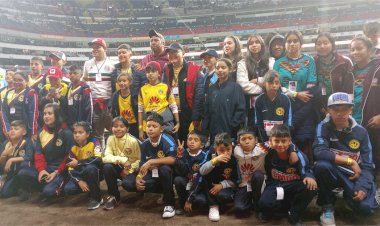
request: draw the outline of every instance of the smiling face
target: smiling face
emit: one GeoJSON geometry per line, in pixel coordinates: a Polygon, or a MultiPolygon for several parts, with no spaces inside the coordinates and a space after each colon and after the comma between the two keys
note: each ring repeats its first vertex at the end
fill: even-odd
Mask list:
{"type": "Polygon", "coordinates": [[[230,74],[231,70],[228,66],[224,61],[217,61],[216,66],[216,72],[218,76],[220,84],[221,83],[222,83],[228,79],[230,74]]]}
{"type": "Polygon", "coordinates": [[[285,153],[288,149],[292,142],[290,137],[273,137],[273,136],[269,138],[269,142],[272,148],[278,153],[285,153]]]}
{"type": "Polygon", "coordinates": [[[118,58],[120,63],[129,62],[130,62],[130,59],[132,55],[132,52],[130,50],[124,49],[119,49],[117,53],[118,54],[118,58]]]}
{"type": "Polygon", "coordinates": [[[27,85],[27,81],[24,77],[17,73],[15,75],[14,73],[13,80],[13,85],[16,92],[19,92],[25,89],[27,85]]]}
{"type": "Polygon", "coordinates": [[[333,51],[333,45],[330,41],[326,36],[322,36],[318,38],[315,44],[315,48],[318,56],[326,57],[326,56],[330,55],[333,51]]]}
{"type": "Polygon", "coordinates": [[[183,61],[183,57],[184,53],[180,50],[170,50],[168,53],[169,58],[169,62],[175,65],[181,64],[183,61]]]}
{"type": "Polygon", "coordinates": [[[112,127],[112,131],[113,135],[117,138],[121,138],[128,132],[128,128],[124,125],[124,123],[118,120],[117,120],[113,122],[112,127]]]}
{"type": "Polygon", "coordinates": [[[45,109],[44,107],[43,115],[43,119],[45,124],[50,127],[54,126],[56,118],[55,119],[54,111],[53,107],[46,107],[45,109]]]}
{"type": "Polygon", "coordinates": [[[371,55],[371,50],[369,49],[368,48],[362,40],[354,40],[351,44],[351,46],[350,53],[353,61],[358,64],[362,64],[366,62],[370,59],[371,55]]]}
{"type": "Polygon", "coordinates": [[[104,59],[106,54],[105,51],[104,47],[98,44],[95,43],[91,45],[92,50],[92,54],[94,58],[98,61],[100,61],[104,59]]]}
{"type": "Polygon", "coordinates": [[[119,75],[117,82],[120,89],[121,90],[129,89],[130,85],[131,85],[129,80],[127,76],[125,75],[121,75],[120,77],[119,75]]]}

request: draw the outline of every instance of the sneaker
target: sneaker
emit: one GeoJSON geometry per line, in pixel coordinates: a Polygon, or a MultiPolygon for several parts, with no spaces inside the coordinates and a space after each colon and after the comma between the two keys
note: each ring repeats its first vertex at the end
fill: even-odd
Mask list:
{"type": "Polygon", "coordinates": [[[289,212],[288,218],[288,222],[290,225],[297,226],[302,226],[303,224],[301,220],[300,221],[299,217],[297,217],[293,215],[292,216],[289,212]]]}
{"type": "Polygon", "coordinates": [[[260,211],[257,215],[258,219],[260,223],[267,223],[269,221],[269,217],[265,215],[261,212],[260,211]]]}
{"type": "Polygon", "coordinates": [[[212,206],[214,207],[210,207],[209,212],[209,220],[212,221],[219,221],[220,219],[219,211],[219,207],[217,206],[212,206]]]}
{"type": "Polygon", "coordinates": [[[170,218],[174,216],[175,214],[174,206],[165,206],[163,213],[162,218],[170,218]]]}
{"type": "Polygon", "coordinates": [[[111,210],[115,208],[119,205],[119,201],[117,200],[116,199],[114,196],[111,196],[107,197],[105,204],[103,208],[106,210],[111,210]]]}
{"type": "Polygon", "coordinates": [[[334,212],[332,208],[323,208],[323,211],[320,217],[320,222],[322,226],[333,226],[337,225],[335,223],[334,212]]]}
{"type": "Polygon", "coordinates": [[[104,204],[103,203],[103,199],[102,199],[99,201],[93,200],[95,199],[90,199],[89,204],[88,202],[87,209],[90,210],[94,210],[100,207],[100,205],[104,204]]]}
{"type": "Polygon", "coordinates": [[[23,189],[20,189],[19,192],[19,201],[25,201],[29,200],[29,199],[31,196],[31,192],[27,191],[23,189]]]}
{"type": "Polygon", "coordinates": [[[183,215],[185,212],[183,208],[179,208],[175,210],[175,214],[178,215],[183,215]]]}

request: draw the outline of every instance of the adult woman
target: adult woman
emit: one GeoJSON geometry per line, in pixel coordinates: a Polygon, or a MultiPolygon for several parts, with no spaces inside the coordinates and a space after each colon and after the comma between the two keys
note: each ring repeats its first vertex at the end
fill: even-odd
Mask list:
{"type": "Polygon", "coordinates": [[[303,150],[311,160],[311,143],[314,139],[315,127],[319,121],[320,101],[320,89],[316,85],[317,81],[315,63],[313,58],[306,54],[301,53],[301,49],[303,42],[302,34],[298,31],[289,31],[285,37],[285,43],[286,55],[275,62],[274,68],[280,75],[281,84],[286,90],[289,96],[293,97],[292,105],[293,113],[293,126],[292,134],[293,140],[301,150],[303,150]]]}
{"type": "Polygon", "coordinates": [[[379,153],[380,147],[380,105],[378,99],[380,95],[380,58],[371,59],[371,55],[373,47],[371,41],[363,36],[359,36],[354,38],[351,43],[351,55],[354,62],[353,75],[354,73],[354,103],[353,116],[356,121],[367,129],[370,137],[371,144],[373,148],[372,151],[374,162],[376,166],[375,172],[378,173],[380,166],[380,157],[379,153]]]}
{"type": "Polygon", "coordinates": [[[317,55],[313,58],[315,59],[318,84],[322,91],[323,105],[325,108],[327,105],[327,100],[329,96],[333,93],[338,92],[344,92],[349,94],[353,94],[353,84],[352,63],[350,59],[344,56],[337,53],[336,50],[335,41],[331,34],[325,32],[320,34],[319,34],[315,42],[315,48],[317,55]]]}
{"type": "Polygon", "coordinates": [[[247,56],[242,60],[238,62],[237,67],[237,83],[242,87],[243,91],[246,95],[246,107],[248,111],[248,124],[253,127],[254,111],[253,109],[256,96],[262,93],[262,88],[258,85],[262,82],[264,74],[269,70],[268,61],[265,56],[266,54],[265,45],[264,41],[260,35],[251,35],[247,41],[247,56]]]}
{"type": "Polygon", "coordinates": [[[2,121],[3,131],[6,136],[9,131],[11,122],[15,120],[19,120],[23,121],[27,123],[27,131],[28,135],[35,141],[37,137],[37,130],[38,108],[38,95],[36,91],[32,89],[27,86],[28,82],[28,76],[21,72],[16,72],[13,76],[13,84],[14,88],[9,90],[6,94],[3,101],[1,110],[2,114],[2,121]]]}
{"type": "Polygon", "coordinates": [[[62,187],[66,172],[66,162],[69,153],[74,143],[73,138],[73,134],[64,121],[58,104],[54,103],[50,103],[44,106],[43,115],[44,126],[39,133],[35,148],[34,163],[35,161],[35,169],[30,168],[20,172],[24,186],[26,187],[35,184],[36,178],[42,187],[42,198],[48,198],[57,196],[62,187]]]}
{"type": "Polygon", "coordinates": [[[223,132],[229,133],[232,137],[236,138],[236,133],[245,120],[245,108],[243,91],[239,85],[229,79],[233,66],[231,61],[225,58],[217,60],[216,69],[218,77],[218,81],[209,88],[206,100],[204,119],[202,123],[202,127],[203,131],[208,131],[210,135],[210,143],[212,143],[216,134],[223,132]]]}
{"type": "Polygon", "coordinates": [[[243,58],[242,56],[240,39],[238,37],[234,36],[227,36],[224,40],[223,50],[223,54],[222,57],[225,58],[226,58],[232,61],[232,69],[231,78],[234,80],[232,81],[236,81],[237,75],[237,62],[238,62],[243,58]]]}

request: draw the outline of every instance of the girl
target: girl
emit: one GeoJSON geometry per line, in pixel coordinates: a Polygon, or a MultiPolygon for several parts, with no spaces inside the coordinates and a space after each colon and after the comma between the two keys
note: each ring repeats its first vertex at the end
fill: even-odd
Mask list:
{"type": "Polygon", "coordinates": [[[241,86],[243,90],[246,95],[248,114],[248,125],[253,126],[254,117],[254,105],[255,99],[262,91],[261,87],[259,86],[260,82],[262,85],[262,79],[264,75],[268,70],[268,61],[265,56],[266,54],[264,41],[260,35],[252,35],[248,38],[247,45],[247,50],[248,54],[244,59],[238,62],[237,75],[237,83],[241,86]]]}
{"type": "Polygon", "coordinates": [[[349,94],[353,94],[353,84],[352,63],[350,59],[344,56],[337,53],[335,45],[335,40],[330,33],[320,33],[315,42],[315,49],[318,54],[314,57],[316,64],[316,68],[318,83],[321,89],[322,93],[323,107],[326,108],[327,106],[327,100],[329,96],[333,93],[338,92],[344,92],[349,94]]]}
{"type": "Polygon", "coordinates": [[[18,181],[19,181],[18,175],[22,168],[33,159],[33,151],[32,142],[26,138],[26,125],[23,121],[19,120],[14,120],[11,124],[8,141],[6,141],[2,147],[0,158],[0,164],[1,168],[0,171],[2,175],[0,179],[0,183],[1,197],[7,198],[16,195],[19,190],[20,200],[24,201],[29,198],[30,192],[23,189],[20,189],[18,181]]]}
{"type": "Polygon", "coordinates": [[[28,87],[28,76],[21,72],[16,72],[13,77],[13,81],[14,89],[9,90],[6,94],[3,102],[1,111],[2,115],[2,119],[3,131],[6,136],[10,130],[10,126],[11,122],[15,120],[19,120],[23,121],[27,123],[27,133],[32,139],[34,142],[37,138],[37,134],[38,104],[38,95],[36,91],[28,87]]]}
{"type": "Polygon", "coordinates": [[[231,60],[232,62],[233,67],[232,68],[231,77],[236,83],[237,75],[237,63],[243,58],[241,50],[241,45],[240,40],[238,37],[234,36],[227,36],[224,40],[223,53],[222,57],[231,60]]]}
{"type": "Polygon", "coordinates": [[[212,143],[216,134],[223,132],[227,132],[236,139],[236,134],[241,125],[245,123],[245,101],[244,94],[241,87],[236,83],[228,78],[231,76],[233,68],[232,62],[225,58],[217,60],[216,69],[218,77],[218,81],[209,88],[205,104],[205,110],[204,119],[202,123],[202,131],[208,131],[210,135],[210,143],[212,143]]]}
{"type": "Polygon", "coordinates": [[[140,160],[140,146],[139,141],[128,133],[129,126],[128,121],[124,118],[120,116],[114,118],[112,122],[112,131],[113,135],[108,138],[105,152],[103,160],[104,166],[103,170],[105,179],[107,184],[108,191],[109,197],[108,195],[105,205],[103,209],[110,210],[116,207],[120,202],[120,193],[118,190],[117,179],[123,179],[134,172],[138,171],[140,160]]]}
{"type": "Polygon", "coordinates": [[[281,92],[280,76],[277,72],[273,70],[269,70],[264,77],[264,82],[265,86],[264,93],[257,97],[255,104],[255,124],[258,131],[258,137],[260,142],[264,142],[268,141],[269,133],[272,128],[276,125],[286,124],[288,127],[292,127],[292,117],[291,104],[290,100],[286,95],[281,92]]]}
{"type": "Polygon", "coordinates": [[[371,60],[371,55],[373,46],[370,40],[361,35],[353,39],[351,43],[351,56],[354,62],[353,75],[354,73],[354,103],[353,116],[356,121],[368,130],[373,150],[373,157],[376,167],[375,173],[378,173],[380,168],[380,156],[379,152],[380,148],[380,105],[378,99],[380,95],[380,59],[375,58],[371,60]]]}
{"type": "Polygon", "coordinates": [[[87,207],[90,211],[96,209],[103,203],[99,186],[100,178],[100,167],[102,161],[101,157],[102,153],[101,146],[98,140],[90,137],[91,133],[91,125],[87,122],[82,121],[74,124],[73,129],[74,140],[76,144],[72,148],[69,155],[69,161],[66,165],[68,168],[70,178],[67,184],[65,185],[64,190],[66,194],[76,194],[81,192],[88,192],[90,200],[87,207]]]}
{"type": "Polygon", "coordinates": [[[293,140],[301,150],[303,150],[311,160],[311,143],[314,139],[315,128],[320,119],[319,113],[321,108],[320,104],[320,89],[316,86],[317,80],[314,59],[310,56],[302,53],[301,49],[303,42],[302,34],[298,31],[289,31],[285,37],[285,43],[286,55],[275,62],[274,68],[280,75],[281,86],[287,90],[287,95],[292,97],[292,111],[293,125],[292,136],[293,140]]]}
{"type": "Polygon", "coordinates": [[[139,134],[140,141],[144,141],[145,137],[144,130],[145,132],[145,121],[143,121],[146,117],[147,112],[154,111],[161,115],[164,119],[165,131],[170,134],[175,134],[179,129],[180,124],[179,123],[178,107],[172,94],[167,85],[163,83],[159,80],[162,73],[161,68],[159,63],[155,61],[150,61],[145,69],[149,84],[144,85],[141,89],[140,94],[138,100],[138,112],[139,134]],[[176,124],[174,126],[173,114],[176,124]]]}
{"type": "Polygon", "coordinates": [[[66,173],[66,162],[69,153],[73,145],[73,134],[64,121],[58,104],[54,103],[48,103],[43,110],[43,115],[44,125],[39,134],[35,146],[35,153],[34,157],[35,163],[35,169],[29,168],[20,175],[24,187],[30,186],[35,183],[36,179],[37,179],[42,188],[41,198],[44,199],[50,198],[60,194],[66,173]]]}
{"type": "Polygon", "coordinates": [[[283,36],[279,34],[275,33],[270,39],[268,43],[269,57],[269,67],[272,71],[275,61],[278,59],[284,56],[285,55],[285,51],[284,44],[285,40],[283,36]]]}
{"type": "Polygon", "coordinates": [[[129,124],[129,133],[137,138],[139,136],[138,132],[137,115],[138,115],[137,110],[137,98],[132,98],[130,88],[133,83],[133,80],[131,75],[127,73],[121,73],[117,78],[117,83],[120,89],[114,93],[111,99],[111,111],[114,117],[121,116],[127,120],[129,124]]]}

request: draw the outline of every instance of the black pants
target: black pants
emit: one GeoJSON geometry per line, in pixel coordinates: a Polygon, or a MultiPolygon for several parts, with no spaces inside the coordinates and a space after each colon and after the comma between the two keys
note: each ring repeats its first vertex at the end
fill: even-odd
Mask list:
{"type": "Polygon", "coordinates": [[[117,179],[121,179],[121,178],[120,174],[123,169],[121,166],[114,164],[112,164],[108,163],[110,164],[105,164],[103,168],[104,177],[107,185],[108,190],[108,194],[111,196],[113,196],[118,200],[120,200],[120,193],[118,189],[117,180],[117,179]]]}
{"type": "Polygon", "coordinates": [[[238,214],[249,212],[252,206],[252,202],[253,204],[254,202],[255,210],[257,210],[257,204],[259,200],[261,195],[261,191],[265,177],[264,178],[264,173],[260,171],[257,171],[252,175],[250,184],[251,184],[252,191],[250,192],[247,191],[247,186],[242,187],[236,192],[234,200],[235,209],[235,213],[238,214]]]}
{"type": "Polygon", "coordinates": [[[194,186],[197,186],[192,190],[188,190],[186,189],[188,181],[189,180],[185,177],[181,176],[178,176],[174,178],[174,183],[178,196],[179,205],[182,209],[184,207],[185,203],[187,200],[192,203],[192,208],[195,209],[199,209],[203,208],[207,206],[207,199],[205,194],[205,190],[203,188],[202,184],[198,184],[194,186]]]}

